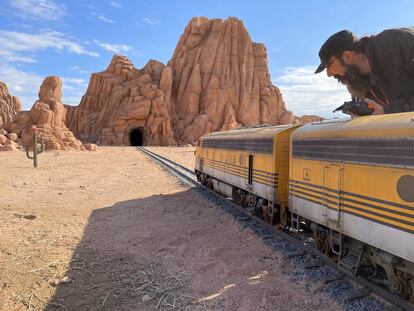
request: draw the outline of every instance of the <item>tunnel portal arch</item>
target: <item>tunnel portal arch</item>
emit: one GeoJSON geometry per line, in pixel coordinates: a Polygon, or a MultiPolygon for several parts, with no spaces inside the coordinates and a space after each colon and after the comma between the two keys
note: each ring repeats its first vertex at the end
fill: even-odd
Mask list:
{"type": "Polygon", "coordinates": [[[134,128],[130,131],[129,138],[129,142],[131,146],[143,146],[144,144],[144,130],[141,128],[134,128]]]}

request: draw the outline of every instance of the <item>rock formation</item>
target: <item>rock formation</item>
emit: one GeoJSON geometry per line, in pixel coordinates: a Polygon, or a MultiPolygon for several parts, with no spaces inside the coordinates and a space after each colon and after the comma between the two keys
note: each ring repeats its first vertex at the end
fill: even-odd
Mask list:
{"type": "Polygon", "coordinates": [[[302,124],[314,122],[320,121],[324,120],[324,119],[318,116],[314,115],[304,115],[300,117],[294,117],[294,122],[291,123],[298,124],[302,124]]]}
{"type": "Polygon", "coordinates": [[[174,128],[176,136],[185,142],[194,142],[202,135],[208,132],[264,123],[279,124],[293,115],[286,109],[278,88],[272,85],[268,71],[266,49],[264,45],[252,42],[249,35],[242,22],[236,18],[229,18],[225,21],[218,19],[209,19],[202,17],[192,19],[182,35],[179,41],[172,58],[168,64],[171,68],[173,76],[172,99],[174,128]]]}
{"type": "Polygon", "coordinates": [[[21,106],[20,102],[18,98],[9,94],[8,88],[6,84],[0,81],[0,129],[4,123],[12,122],[14,117],[18,114],[17,113],[21,111],[21,106]]]}
{"type": "Polygon", "coordinates": [[[287,110],[279,89],[272,84],[268,70],[266,48],[262,43],[253,43],[242,22],[233,16],[225,20],[200,17],[191,20],[181,36],[171,59],[166,65],[152,59],[141,69],[137,69],[127,57],[115,55],[106,70],[92,75],[86,92],[78,107],[63,105],[61,101],[61,80],[57,77],[49,77],[44,80],[39,93],[39,99],[29,111],[17,112],[21,110],[18,99],[9,95],[5,84],[0,82],[0,124],[5,123],[0,134],[0,147],[4,149],[16,149],[19,143],[25,145],[30,143],[34,132],[44,137],[47,149],[71,149],[96,150],[96,144],[105,145],[174,145],[178,143],[195,143],[200,136],[210,132],[260,124],[275,124],[304,123],[320,120],[318,116],[309,116],[297,117],[287,110]],[[72,132],[86,144],[84,145],[73,136],[72,132]]]}
{"type": "Polygon", "coordinates": [[[279,89],[272,85],[267,65],[267,55],[265,45],[252,42],[242,22],[235,18],[210,20],[203,17],[192,19],[181,36],[172,58],[167,66],[154,60],[149,61],[145,67],[138,70],[125,56],[114,56],[107,70],[92,74],[86,94],[82,98],[80,105],[75,107],[65,106],[68,110],[66,124],[78,138],[85,142],[113,145],[130,145],[134,135],[142,136],[142,143],[146,145],[171,145],[177,142],[181,143],[196,142],[200,136],[212,131],[236,128],[241,126],[265,123],[274,124],[283,124],[295,122],[293,114],[287,111],[279,89]]]}
{"type": "Polygon", "coordinates": [[[80,105],[75,107],[68,106],[67,125],[81,140],[102,145],[130,145],[133,138],[142,139],[140,144],[151,145],[175,145],[169,110],[172,78],[170,69],[161,63],[152,60],[143,68],[139,70],[124,56],[114,56],[106,71],[92,74],[86,94],[82,98],[80,105]]]}
{"type": "Polygon", "coordinates": [[[66,127],[65,122],[66,110],[61,100],[61,95],[62,81],[56,76],[46,77],[41,86],[39,93],[39,98],[32,107],[30,111],[22,111],[17,114],[13,122],[6,123],[3,127],[14,139],[13,140],[24,146],[29,146],[32,142],[33,134],[36,133],[44,140],[46,149],[65,150],[85,150],[80,141],[76,139],[71,131],[66,127]]]}

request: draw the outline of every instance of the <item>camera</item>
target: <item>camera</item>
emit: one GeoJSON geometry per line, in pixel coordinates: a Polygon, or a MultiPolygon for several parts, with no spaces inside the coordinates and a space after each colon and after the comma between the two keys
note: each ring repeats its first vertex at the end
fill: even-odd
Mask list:
{"type": "Polygon", "coordinates": [[[335,111],[332,112],[341,111],[346,114],[353,115],[363,116],[372,114],[374,110],[372,106],[372,105],[369,104],[362,100],[354,100],[350,101],[344,102],[344,104],[334,110],[335,111]]]}

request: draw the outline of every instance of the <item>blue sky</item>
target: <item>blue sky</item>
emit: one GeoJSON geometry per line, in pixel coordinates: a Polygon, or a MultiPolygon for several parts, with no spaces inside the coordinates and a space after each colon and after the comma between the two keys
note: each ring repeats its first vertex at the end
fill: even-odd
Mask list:
{"type": "Polygon", "coordinates": [[[181,34],[191,18],[197,16],[225,19],[232,15],[242,20],[254,42],[262,42],[267,47],[270,73],[274,84],[280,88],[288,108],[297,115],[316,114],[331,118],[331,110],[350,98],[344,87],[332,79],[328,79],[325,74],[312,75],[318,63],[318,50],[327,37],[341,29],[349,29],[359,35],[374,34],[388,28],[414,25],[414,0],[386,1],[326,1],[270,1],[250,0],[178,1],[76,0],[69,1],[47,0],[0,0],[0,80],[7,83],[12,94],[20,97],[25,109],[30,109],[36,99],[41,82],[47,75],[59,75],[63,80],[63,102],[77,106],[86,89],[91,73],[106,69],[114,53],[127,55],[138,68],[143,67],[150,58],[166,63],[171,57],[181,34]]]}

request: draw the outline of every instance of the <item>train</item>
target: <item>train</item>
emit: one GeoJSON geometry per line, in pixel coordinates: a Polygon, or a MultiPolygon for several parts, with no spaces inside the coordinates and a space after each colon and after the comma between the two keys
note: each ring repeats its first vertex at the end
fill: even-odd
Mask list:
{"type": "Polygon", "coordinates": [[[323,253],[333,258],[341,266],[354,274],[363,275],[382,285],[410,302],[414,302],[414,112],[367,116],[344,120],[329,120],[300,125],[270,126],[255,126],[210,133],[200,138],[195,151],[195,171],[198,181],[209,188],[230,198],[245,208],[254,215],[258,215],[275,227],[296,232],[307,232],[312,235],[316,247],[323,253]]]}

